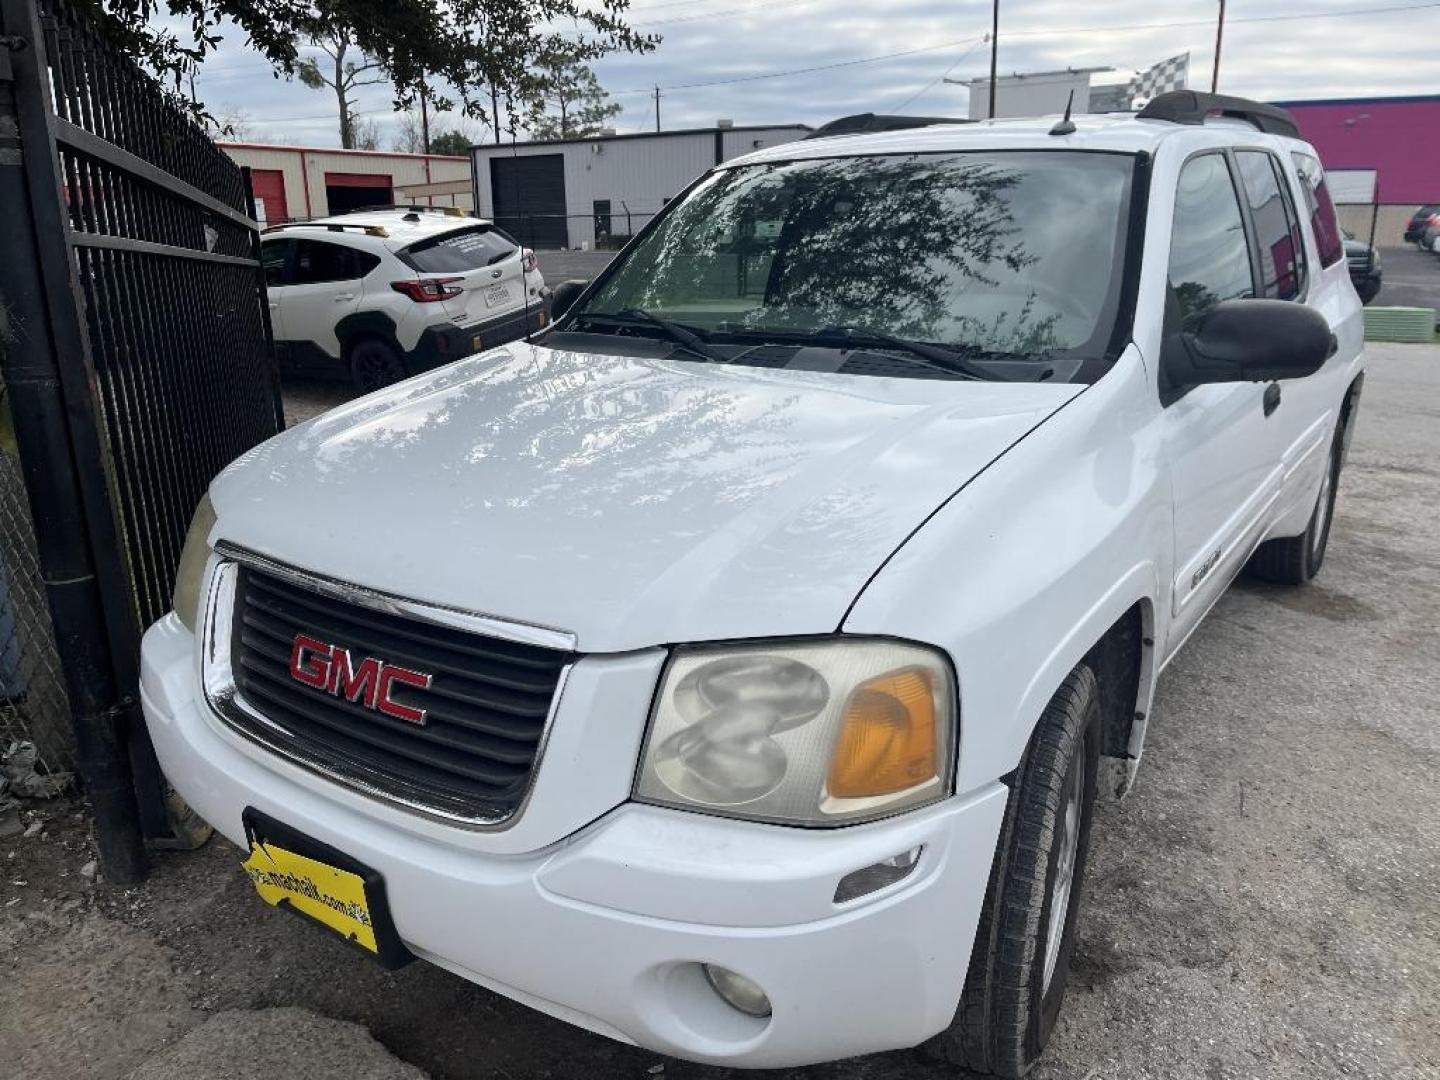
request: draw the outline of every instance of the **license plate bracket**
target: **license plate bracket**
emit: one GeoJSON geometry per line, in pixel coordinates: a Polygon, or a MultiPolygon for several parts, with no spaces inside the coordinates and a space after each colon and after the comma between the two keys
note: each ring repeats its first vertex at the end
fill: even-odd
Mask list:
{"type": "Polygon", "coordinates": [[[493,308],[508,302],[510,297],[508,287],[503,284],[492,284],[485,288],[484,298],[487,308],[493,308]]]}
{"type": "Polygon", "coordinates": [[[387,970],[397,969],[416,959],[399,937],[390,914],[383,875],[345,853],[299,831],[250,806],[241,815],[250,850],[244,867],[264,900],[330,932],[379,962],[387,970]],[[350,927],[358,928],[360,909],[368,920],[368,928],[373,934],[374,948],[350,927]],[[319,890],[336,910],[334,914],[321,910],[313,894],[319,890]],[[349,889],[360,889],[364,901],[358,904],[348,903],[349,889]]]}

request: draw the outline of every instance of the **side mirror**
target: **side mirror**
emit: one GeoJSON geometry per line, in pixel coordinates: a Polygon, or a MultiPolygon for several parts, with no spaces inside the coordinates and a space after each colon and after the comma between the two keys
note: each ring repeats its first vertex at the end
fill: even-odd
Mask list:
{"type": "Polygon", "coordinates": [[[570,279],[562,282],[554,287],[550,302],[550,312],[552,321],[558,320],[570,309],[589,283],[586,279],[570,279]]]}
{"type": "Polygon", "coordinates": [[[1234,299],[1220,302],[1193,320],[1189,326],[1166,337],[1160,363],[1166,383],[1177,388],[1206,383],[1274,381],[1309,376],[1321,367],[1338,346],[1327,322],[1318,312],[1300,303],[1266,299],[1234,299]]]}

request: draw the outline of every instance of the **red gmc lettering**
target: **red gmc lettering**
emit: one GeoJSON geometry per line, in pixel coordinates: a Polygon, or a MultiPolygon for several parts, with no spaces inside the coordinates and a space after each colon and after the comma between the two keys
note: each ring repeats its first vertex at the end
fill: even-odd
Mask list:
{"type": "Polygon", "coordinates": [[[332,695],[341,696],[353,702],[362,700],[366,708],[376,708],[382,664],[376,658],[365,658],[356,669],[352,670],[352,659],[349,651],[335,646],[332,656],[332,664],[328,683],[324,688],[332,695]]]}
{"type": "Polygon", "coordinates": [[[290,675],[301,683],[411,723],[425,723],[426,710],[406,705],[391,699],[392,688],[397,684],[426,689],[432,684],[432,675],[384,663],[375,657],[366,657],[356,666],[350,651],[341,646],[328,643],[302,633],[294,638],[290,660],[290,675]]]}
{"type": "Polygon", "coordinates": [[[379,690],[376,707],[385,714],[414,723],[423,723],[426,711],[401,704],[392,700],[390,694],[392,684],[399,683],[424,689],[429,687],[432,681],[432,676],[411,670],[392,666],[386,666],[380,671],[379,682],[379,690]]]}
{"type": "Polygon", "coordinates": [[[290,672],[293,678],[302,683],[320,689],[326,689],[330,677],[331,645],[304,634],[297,634],[294,639],[290,661],[290,672]]]}

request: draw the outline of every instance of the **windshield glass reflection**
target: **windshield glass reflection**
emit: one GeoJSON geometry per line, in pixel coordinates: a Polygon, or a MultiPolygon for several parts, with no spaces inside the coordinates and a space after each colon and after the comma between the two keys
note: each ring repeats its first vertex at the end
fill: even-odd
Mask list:
{"type": "Polygon", "coordinates": [[[1133,157],[1118,154],[1047,151],[856,157],[766,164],[720,170],[701,184],[632,250],[577,315],[641,310],[706,333],[707,337],[818,334],[841,327],[1020,359],[1066,354],[1103,355],[1110,341],[1118,307],[1133,157]]]}

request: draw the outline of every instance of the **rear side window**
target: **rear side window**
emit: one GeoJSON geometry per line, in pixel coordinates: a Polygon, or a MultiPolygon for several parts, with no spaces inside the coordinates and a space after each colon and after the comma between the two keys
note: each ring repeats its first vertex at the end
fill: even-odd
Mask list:
{"type": "Polygon", "coordinates": [[[1252,296],[1254,286],[1241,209],[1225,158],[1217,152],[1195,157],[1184,165],[1178,183],[1169,265],[1169,279],[1178,301],[1183,320],[1187,322],[1223,300],[1252,296]]]}
{"type": "Polygon", "coordinates": [[[1342,236],[1339,227],[1335,210],[1325,182],[1323,170],[1319,161],[1310,155],[1294,153],[1292,157],[1300,177],[1310,219],[1322,265],[1328,267],[1341,259],[1344,253],[1342,236]]]}
{"type": "Polygon", "coordinates": [[[420,273],[447,273],[471,271],[501,261],[514,253],[518,246],[506,233],[492,226],[475,226],[417,242],[396,253],[403,263],[420,273]]]}
{"type": "Polygon", "coordinates": [[[379,264],[379,258],[370,253],[322,241],[302,239],[296,241],[294,264],[290,284],[309,284],[360,279],[379,264]]]}
{"type": "Polygon", "coordinates": [[[262,241],[261,258],[267,285],[274,286],[282,284],[282,277],[284,271],[289,242],[285,240],[262,241]]]}
{"type": "Polygon", "coordinates": [[[1242,183],[1249,205],[1255,236],[1260,272],[1261,295],[1271,299],[1291,300],[1299,297],[1304,285],[1304,265],[1303,242],[1295,210],[1279,170],[1279,163],[1271,154],[1260,151],[1237,151],[1235,156],[1242,183]]]}

